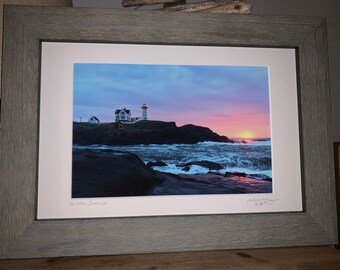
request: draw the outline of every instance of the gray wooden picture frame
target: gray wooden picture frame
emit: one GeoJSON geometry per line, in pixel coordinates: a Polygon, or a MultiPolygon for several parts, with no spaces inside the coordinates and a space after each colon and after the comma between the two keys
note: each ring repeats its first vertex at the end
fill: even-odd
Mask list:
{"type": "Polygon", "coordinates": [[[0,135],[0,258],[23,258],[161,252],[295,246],[318,245],[332,245],[337,243],[336,203],[333,156],[330,129],[330,103],[328,73],[326,23],[322,18],[308,17],[281,17],[271,16],[169,13],[152,11],[136,11],[114,10],[5,6],[3,61],[3,82],[0,135]],[[225,215],[179,216],[58,220],[36,220],[37,175],[38,147],[40,48],[42,40],[85,42],[132,43],[139,44],[173,44],[223,46],[290,47],[298,49],[299,109],[304,198],[304,211],[292,213],[239,214],[225,215]]]}

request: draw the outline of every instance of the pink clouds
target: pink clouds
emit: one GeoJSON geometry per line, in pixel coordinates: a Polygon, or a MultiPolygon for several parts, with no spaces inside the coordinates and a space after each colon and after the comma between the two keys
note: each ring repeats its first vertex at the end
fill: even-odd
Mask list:
{"type": "Polygon", "coordinates": [[[241,133],[247,131],[253,133],[256,138],[270,138],[270,121],[268,113],[256,110],[238,111],[231,114],[211,114],[208,112],[203,112],[199,114],[192,112],[186,112],[182,113],[178,110],[175,109],[170,115],[169,113],[157,112],[150,113],[150,119],[166,121],[175,121],[178,126],[189,124],[198,125],[208,127],[218,134],[227,136],[231,138],[237,138],[241,137],[241,133]],[[154,115],[158,117],[152,117],[154,115]]]}

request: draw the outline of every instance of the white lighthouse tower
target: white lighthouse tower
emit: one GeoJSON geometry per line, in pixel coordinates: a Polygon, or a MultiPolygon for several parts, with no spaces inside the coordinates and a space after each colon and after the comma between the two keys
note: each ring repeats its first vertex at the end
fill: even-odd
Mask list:
{"type": "Polygon", "coordinates": [[[148,120],[147,113],[148,106],[144,103],[141,107],[142,111],[142,120],[148,120]]]}

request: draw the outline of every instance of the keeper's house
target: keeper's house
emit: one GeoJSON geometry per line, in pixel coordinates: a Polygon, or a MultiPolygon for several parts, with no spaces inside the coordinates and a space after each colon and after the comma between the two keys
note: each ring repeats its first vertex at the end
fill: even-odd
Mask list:
{"type": "Polygon", "coordinates": [[[116,122],[120,122],[128,124],[132,124],[141,120],[148,120],[147,111],[148,107],[145,103],[141,106],[142,112],[142,116],[140,117],[133,117],[131,116],[131,112],[130,110],[125,108],[121,109],[117,109],[115,112],[115,120],[116,122]]]}
{"type": "Polygon", "coordinates": [[[115,121],[118,122],[130,122],[131,120],[131,111],[125,108],[121,109],[119,109],[115,111],[115,121]]]}

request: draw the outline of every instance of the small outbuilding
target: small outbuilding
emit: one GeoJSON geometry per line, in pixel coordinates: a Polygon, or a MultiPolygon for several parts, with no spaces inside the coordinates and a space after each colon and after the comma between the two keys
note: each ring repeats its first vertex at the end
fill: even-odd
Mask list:
{"type": "Polygon", "coordinates": [[[88,123],[95,124],[100,124],[100,121],[97,117],[93,116],[88,119],[88,123]]]}

